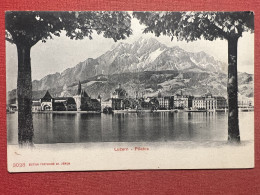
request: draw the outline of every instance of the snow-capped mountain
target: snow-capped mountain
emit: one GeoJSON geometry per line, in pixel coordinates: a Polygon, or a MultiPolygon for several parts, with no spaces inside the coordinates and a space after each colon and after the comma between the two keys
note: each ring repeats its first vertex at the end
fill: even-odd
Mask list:
{"type": "Polygon", "coordinates": [[[141,38],[131,44],[125,43],[120,43],[113,47],[112,49],[95,59],[89,58],[73,67],[66,70],[61,73],[50,74],[38,81],[33,81],[33,90],[45,90],[51,88],[61,87],[65,85],[70,85],[80,80],[82,81],[94,76],[102,74],[105,75],[110,75],[131,72],[156,71],[172,70],[182,72],[190,71],[197,72],[210,72],[223,73],[225,69],[226,64],[215,59],[204,52],[193,53],[185,51],[179,47],[168,47],[165,45],[152,38],[148,39],[141,38]]]}

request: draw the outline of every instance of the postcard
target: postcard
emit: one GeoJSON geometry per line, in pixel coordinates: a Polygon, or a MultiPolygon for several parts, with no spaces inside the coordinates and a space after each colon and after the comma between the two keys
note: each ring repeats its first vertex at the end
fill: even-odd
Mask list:
{"type": "Polygon", "coordinates": [[[7,100],[6,104],[7,120],[7,163],[9,172],[79,171],[108,170],[169,169],[217,169],[254,168],[254,13],[249,11],[245,12],[170,12],[160,11],[156,12],[122,11],[7,11],[5,15],[6,29],[6,70],[7,100]]]}

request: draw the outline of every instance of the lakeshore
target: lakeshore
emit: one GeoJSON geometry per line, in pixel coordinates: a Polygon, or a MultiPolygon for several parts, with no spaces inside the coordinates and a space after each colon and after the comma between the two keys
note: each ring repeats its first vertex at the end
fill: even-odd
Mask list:
{"type": "MultiPolygon", "coordinates": [[[[127,110],[113,110],[113,113],[137,113],[142,112],[146,113],[157,112],[228,112],[228,109],[224,109],[206,110],[199,110],[193,109],[189,110],[185,109],[186,110],[181,109],[163,110],[141,110],[129,109],[127,110]]],[[[98,114],[99,113],[104,113],[100,111],[33,111],[33,113],[39,113],[37,114],[43,113],[41,114],[50,113],[66,114],[69,113],[94,113],[98,114]]],[[[253,112],[254,110],[254,108],[252,107],[250,108],[239,108],[239,111],[242,112],[253,112]]],[[[7,114],[12,114],[16,112],[14,111],[10,112],[7,112],[7,114]]]]}

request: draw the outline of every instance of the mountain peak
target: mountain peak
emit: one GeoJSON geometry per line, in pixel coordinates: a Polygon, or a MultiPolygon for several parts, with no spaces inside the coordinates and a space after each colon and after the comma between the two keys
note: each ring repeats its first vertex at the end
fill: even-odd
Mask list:
{"type": "Polygon", "coordinates": [[[120,74],[128,72],[136,72],[136,70],[143,71],[175,71],[222,72],[223,68],[224,67],[228,66],[224,63],[216,60],[211,56],[203,51],[199,52],[188,52],[177,46],[173,47],[169,47],[152,37],[147,39],[143,37],[139,37],[134,43],[127,43],[124,41],[118,43],[108,51],[94,59],[90,58],[79,64],[62,72],[61,74],[57,73],[53,75],[49,75],[34,85],[38,89],[45,89],[50,87],[48,86],[59,87],[63,87],[65,84],[70,85],[77,80],[86,80],[93,76],[103,74],[107,75],[120,74]]]}
{"type": "Polygon", "coordinates": [[[202,56],[209,56],[206,52],[202,51],[200,51],[196,53],[199,55],[202,56]]]}
{"type": "Polygon", "coordinates": [[[141,36],[135,43],[144,44],[155,44],[160,43],[161,44],[158,40],[152,37],[147,39],[146,39],[141,36]]]}
{"type": "Polygon", "coordinates": [[[129,45],[129,43],[120,42],[118,43],[112,47],[112,50],[116,49],[116,50],[128,47],[129,45]]]}

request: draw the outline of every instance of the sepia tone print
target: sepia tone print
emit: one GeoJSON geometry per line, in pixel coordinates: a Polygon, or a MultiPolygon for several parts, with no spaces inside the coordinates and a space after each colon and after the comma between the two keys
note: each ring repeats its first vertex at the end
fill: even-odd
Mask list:
{"type": "Polygon", "coordinates": [[[90,170],[147,169],[159,169],[232,168],[250,168],[254,166],[254,28],[254,12],[163,12],[75,11],[68,12],[20,11],[7,11],[6,15],[7,113],[8,170],[12,172],[90,170]]]}

